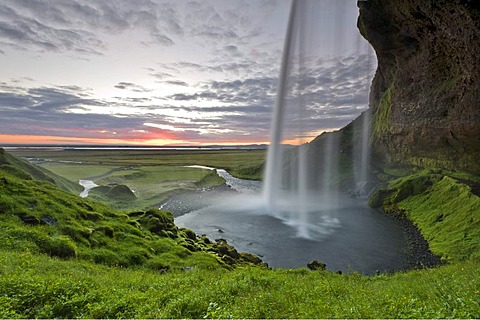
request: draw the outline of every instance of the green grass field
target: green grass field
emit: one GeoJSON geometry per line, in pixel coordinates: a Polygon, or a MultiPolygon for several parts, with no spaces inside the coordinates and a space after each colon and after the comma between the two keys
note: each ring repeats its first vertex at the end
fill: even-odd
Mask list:
{"type": "MultiPolygon", "coordinates": [[[[259,265],[252,255],[238,253],[226,244],[197,236],[192,230],[176,228],[171,213],[157,210],[119,212],[93,200],[80,198],[55,186],[48,175],[43,176],[32,166],[0,150],[0,310],[0,318],[480,318],[480,267],[478,240],[480,198],[472,193],[469,187],[441,172],[424,172],[390,182],[378,197],[384,207],[403,209],[425,235],[431,246],[448,264],[436,268],[367,276],[356,273],[339,274],[329,271],[291,270],[285,269],[271,270],[259,265]]],[[[139,171],[117,171],[103,178],[126,180],[155,167],[142,164],[139,171]]],[[[182,174],[175,171],[170,178],[182,174]]]]}
{"type": "Polygon", "coordinates": [[[197,150],[193,151],[185,150],[95,150],[75,150],[51,151],[39,149],[20,149],[12,152],[18,156],[26,158],[33,158],[49,160],[38,163],[40,166],[72,181],[77,181],[81,179],[90,179],[100,186],[117,185],[125,185],[135,192],[136,199],[123,199],[120,194],[117,198],[106,190],[92,190],[89,197],[109,204],[112,208],[125,210],[136,209],[144,209],[157,206],[173,193],[201,188],[211,188],[223,184],[225,180],[213,174],[211,170],[183,167],[191,165],[209,166],[228,170],[234,175],[244,178],[260,179],[262,174],[261,169],[265,155],[265,150],[215,150],[209,151],[197,150]]]}
{"type": "Polygon", "coordinates": [[[65,261],[25,252],[0,251],[0,318],[220,318],[452,318],[479,318],[480,311],[480,265],[471,262],[440,267],[435,269],[366,277],[358,274],[339,275],[331,272],[310,271],[305,269],[289,270],[269,270],[258,268],[238,268],[232,271],[222,270],[197,270],[161,273],[144,268],[113,268],[74,259],[65,261]]]}
{"type": "MultiPolygon", "coordinates": [[[[265,150],[174,150],[77,150],[51,151],[38,149],[17,149],[10,152],[18,157],[50,159],[75,162],[81,162],[95,165],[108,166],[151,165],[165,165],[174,166],[197,165],[209,166],[217,168],[225,169],[229,171],[246,165],[250,166],[261,165],[265,159],[265,150]]],[[[75,174],[70,172],[65,176],[74,177],[75,174]]]]}

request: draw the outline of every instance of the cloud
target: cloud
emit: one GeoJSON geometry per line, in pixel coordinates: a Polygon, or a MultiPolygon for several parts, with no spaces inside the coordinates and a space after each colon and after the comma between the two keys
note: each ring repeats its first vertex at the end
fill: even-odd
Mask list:
{"type": "Polygon", "coordinates": [[[150,92],[151,90],[142,86],[129,82],[119,82],[118,84],[114,86],[115,88],[125,90],[129,90],[135,92],[150,92]]]}
{"type": "MultiPolygon", "coordinates": [[[[4,0],[0,5],[0,51],[7,56],[19,50],[25,50],[20,56],[42,56],[43,52],[74,53],[74,57],[96,54],[106,56],[91,58],[92,63],[101,61],[111,77],[102,77],[91,82],[98,88],[86,89],[77,83],[90,85],[88,81],[55,86],[45,82],[9,81],[0,84],[0,118],[9,120],[7,124],[2,124],[2,132],[13,132],[74,135],[75,130],[84,135],[141,138],[166,136],[195,141],[220,139],[248,139],[267,140],[271,114],[275,101],[281,55],[281,44],[288,6],[281,1],[259,0],[225,1],[173,1],[142,0],[130,1],[76,0],[62,1],[4,0]],[[154,46],[170,47],[156,51],[154,46]],[[119,70],[108,69],[110,64],[119,70]],[[106,95],[115,88],[111,97],[106,95]],[[128,60],[121,60],[124,53],[128,60]],[[120,54],[118,48],[126,48],[120,54]],[[146,122],[157,126],[145,126],[146,122]]],[[[367,59],[361,55],[334,59],[318,58],[317,54],[304,69],[293,69],[289,83],[294,83],[284,100],[293,106],[303,103],[308,107],[299,115],[289,109],[285,126],[294,134],[294,126],[300,126],[309,133],[340,126],[349,122],[367,106],[368,75],[370,71],[367,59]]],[[[31,74],[37,79],[46,78],[42,75],[31,74]]],[[[20,79],[23,74],[12,75],[20,79]]]]}
{"type": "Polygon", "coordinates": [[[164,46],[172,46],[175,42],[168,34],[181,35],[183,31],[178,21],[178,14],[173,6],[167,9],[165,5],[146,0],[133,2],[127,1],[109,2],[111,1],[93,0],[88,2],[77,0],[53,2],[49,1],[7,0],[0,5],[0,40],[8,46],[16,50],[20,48],[44,51],[64,52],[68,51],[92,54],[103,54],[106,47],[104,36],[108,34],[118,34],[134,28],[144,29],[150,36],[151,42],[164,46]]]}
{"type": "MultiPolygon", "coordinates": [[[[196,84],[194,93],[180,92],[172,95],[161,97],[165,104],[158,104],[160,99],[144,98],[126,98],[120,97],[109,101],[92,98],[90,90],[75,86],[40,87],[30,88],[14,87],[5,83],[0,83],[0,118],[10,120],[2,126],[2,134],[32,134],[93,137],[97,136],[102,137],[143,140],[155,137],[169,137],[180,141],[203,142],[219,140],[241,141],[267,141],[272,109],[275,102],[277,79],[273,77],[259,77],[240,80],[221,81],[215,80],[196,84]]],[[[365,56],[359,56],[354,59],[331,61],[292,75],[295,83],[285,100],[289,108],[286,112],[285,133],[290,138],[307,136],[312,138],[321,131],[339,127],[345,125],[367,107],[368,100],[366,88],[367,75],[369,70],[365,56]],[[299,113],[294,109],[302,103],[309,106],[299,113]]],[[[125,90],[144,90],[131,82],[120,82],[114,87],[125,90]]]]}
{"type": "Polygon", "coordinates": [[[184,82],[186,81],[176,80],[172,80],[170,81],[165,81],[163,82],[171,85],[182,86],[188,86],[188,83],[184,82]]]}

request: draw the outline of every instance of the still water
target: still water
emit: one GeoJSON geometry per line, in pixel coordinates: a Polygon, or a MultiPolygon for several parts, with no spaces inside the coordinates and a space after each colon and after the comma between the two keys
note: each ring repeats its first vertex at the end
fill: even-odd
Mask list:
{"type": "MultiPolygon", "coordinates": [[[[365,200],[345,198],[341,200],[342,207],[321,209],[307,213],[310,238],[298,237],[297,230],[288,219],[280,218],[265,214],[266,210],[260,192],[260,183],[233,178],[226,173],[226,177],[228,188],[189,193],[177,196],[169,200],[162,208],[173,212],[177,226],[190,228],[198,234],[205,234],[211,239],[224,238],[238,250],[258,255],[273,268],[292,268],[305,267],[309,261],[318,260],[326,264],[328,270],[347,272],[356,271],[367,274],[379,272],[390,272],[405,268],[407,264],[405,251],[406,241],[401,227],[388,216],[383,215],[368,207],[365,200]],[[185,208],[184,203],[190,204],[185,208]]],[[[225,177],[226,172],[218,173],[225,177]]]]}

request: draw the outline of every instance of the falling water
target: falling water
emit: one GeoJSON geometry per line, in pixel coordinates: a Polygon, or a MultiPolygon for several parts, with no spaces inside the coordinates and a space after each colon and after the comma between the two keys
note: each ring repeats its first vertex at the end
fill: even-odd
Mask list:
{"type": "Polygon", "coordinates": [[[360,133],[356,136],[360,136],[360,143],[354,145],[354,164],[355,186],[354,194],[359,197],[367,197],[371,190],[369,182],[370,158],[370,143],[371,121],[370,110],[366,110],[361,116],[359,126],[361,127],[356,131],[360,133]]]}
{"type": "Polygon", "coordinates": [[[294,27],[294,21],[297,4],[297,0],[293,0],[291,6],[285,42],[280,71],[280,75],[275,106],[273,112],[271,131],[271,140],[267,155],[267,162],[264,181],[264,194],[266,198],[267,210],[274,215],[276,215],[275,200],[275,194],[278,190],[281,181],[279,172],[283,172],[283,155],[281,142],[282,138],[282,129],[284,113],[286,89],[287,89],[288,66],[292,42],[294,27]]]}
{"type": "Polygon", "coordinates": [[[198,208],[176,218],[177,225],[188,228],[214,239],[221,237],[227,240],[239,250],[258,255],[271,266],[285,268],[304,267],[307,262],[319,259],[331,270],[349,272],[353,270],[372,274],[380,270],[397,270],[404,262],[405,244],[401,228],[386,216],[366,207],[364,199],[353,199],[342,194],[346,185],[352,189],[363,181],[368,181],[370,126],[369,113],[364,111],[368,105],[368,88],[372,75],[366,42],[360,38],[355,22],[358,14],[354,0],[293,0],[291,9],[272,124],[271,142],[267,158],[262,197],[238,189],[238,193],[201,193],[212,204],[206,207],[201,200],[198,208]],[[335,131],[358,116],[363,111],[363,115],[343,131],[335,131]]]}
{"type": "MultiPolygon", "coordinates": [[[[319,137],[323,147],[318,147],[316,141],[308,142],[323,131],[328,131],[346,124],[344,119],[350,115],[351,119],[367,106],[367,87],[370,80],[372,68],[370,61],[371,52],[365,52],[366,45],[362,45],[359,33],[353,21],[351,0],[293,0],[291,7],[282,60],[276,99],[271,126],[271,141],[267,156],[263,193],[268,213],[297,228],[297,236],[311,239],[313,227],[309,225],[309,216],[313,214],[333,219],[339,206],[338,197],[339,165],[341,148],[339,135],[335,133],[325,133],[319,137]],[[322,127],[326,129],[318,131],[322,127]]],[[[354,154],[351,158],[355,181],[358,185],[367,184],[370,156],[369,140],[370,134],[370,112],[364,112],[362,125],[360,129],[360,140],[355,142],[354,154]]]]}

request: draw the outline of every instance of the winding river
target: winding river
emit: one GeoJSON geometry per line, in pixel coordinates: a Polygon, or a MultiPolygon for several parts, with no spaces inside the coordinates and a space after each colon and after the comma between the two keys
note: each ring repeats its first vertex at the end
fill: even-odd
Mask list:
{"type": "Polygon", "coordinates": [[[99,186],[92,181],[93,180],[82,179],[80,181],[79,179],[79,184],[84,187],[84,190],[80,193],[80,197],[84,198],[88,196],[89,192],[92,188],[99,186]]]}

